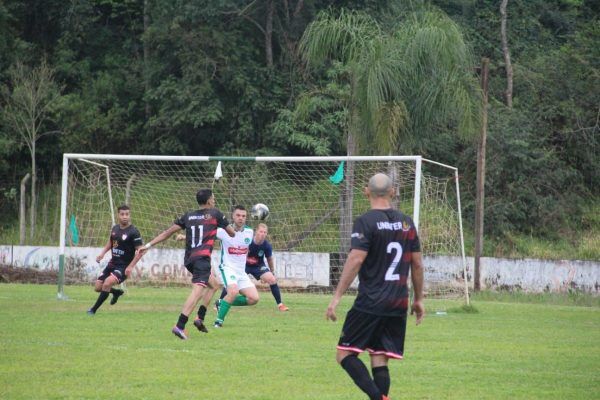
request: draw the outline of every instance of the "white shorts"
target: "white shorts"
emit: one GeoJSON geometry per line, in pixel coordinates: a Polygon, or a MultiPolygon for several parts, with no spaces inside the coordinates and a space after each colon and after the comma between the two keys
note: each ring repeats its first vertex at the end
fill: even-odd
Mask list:
{"type": "Polygon", "coordinates": [[[212,269],[215,277],[220,284],[226,287],[231,284],[235,284],[238,286],[238,290],[242,290],[251,287],[255,287],[254,283],[252,282],[250,278],[245,272],[241,273],[232,268],[227,265],[221,265],[212,269]]]}

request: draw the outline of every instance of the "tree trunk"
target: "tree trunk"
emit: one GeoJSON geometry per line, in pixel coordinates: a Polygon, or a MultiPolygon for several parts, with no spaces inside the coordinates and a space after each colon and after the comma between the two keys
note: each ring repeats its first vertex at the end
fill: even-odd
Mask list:
{"type": "Polygon", "coordinates": [[[125,204],[129,206],[131,206],[130,199],[131,194],[131,190],[132,184],[136,177],[136,174],[132,174],[126,183],[126,187],[125,204]]]}
{"type": "Polygon", "coordinates": [[[501,18],[501,38],[502,48],[505,64],[507,83],[505,94],[506,105],[512,110],[513,82],[513,70],[510,57],[510,52],[508,46],[507,34],[506,30],[507,18],[507,14],[506,10],[507,8],[508,0],[502,0],[500,8],[501,18]]]}
{"type": "Polygon", "coordinates": [[[32,149],[31,155],[32,163],[32,169],[31,173],[32,177],[31,186],[31,194],[30,217],[30,239],[33,240],[35,232],[36,214],[36,182],[37,178],[36,171],[36,160],[35,153],[36,149],[35,142],[33,140],[31,149],[32,149]]]}
{"type": "Polygon", "coordinates": [[[486,147],[487,133],[487,123],[488,117],[487,113],[488,101],[488,88],[489,58],[482,58],[481,76],[482,98],[482,122],[480,138],[478,145],[477,154],[476,189],[475,237],[474,272],[474,290],[478,292],[481,288],[481,267],[480,260],[482,255],[483,243],[484,219],[485,172],[486,147]]]}
{"type": "MultiPolygon", "coordinates": [[[[147,35],[150,23],[150,19],[149,8],[148,4],[149,0],[144,0],[143,9],[143,29],[144,33],[143,40],[143,63],[144,85],[145,94],[147,98],[150,87],[150,76],[149,68],[150,56],[150,52],[147,35]]],[[[148,101],[149,100],[145,100],[145,113],[146,123],[148,123],[150,116],[150,105],[148,101]]]]}
{"type": "Polygon", "coordinates": [[[265,43],[266,59],[266,63],[268,68],[273,68],[273,50],[272,43],[273,29],[273,25],[274,5],[273,0],[267,0],[267,10],[265,30],[265,43]]]}
{"type": "Polygon", "coordinates": [[[26,185],[31,176],[28,172],[21,181],[20,188],[20,201],[19,224],[20,228],[19,233],[20,233],[19,238],[19,245],[25,245],[26,235],[26,185]]]}

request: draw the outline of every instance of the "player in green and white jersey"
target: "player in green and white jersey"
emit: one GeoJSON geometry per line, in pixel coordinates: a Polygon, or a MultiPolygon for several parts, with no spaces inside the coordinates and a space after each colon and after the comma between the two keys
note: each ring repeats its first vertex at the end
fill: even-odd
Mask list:
{"type": "Polygon", "coordinates": [[[245,225],[247,217],[247,210],[242,206],[239,205],[234,207],[232,215],[233,225],[235,233],[234,237],[229,237],[224,230],[218,229],[217,234],[217,238],[221,240],[221,261],[218,268],[213,268],[213,272],[218,282],[226,288],[227,294],[221,301],[217,318],[214,324],[215,328],[221,328],[225,318],[229,311],[231,306],[243,306],[256,304],[259,299],[258,290],[245,271],[246,259],[249,247],[253,238],[253,230],[245,225]]]}

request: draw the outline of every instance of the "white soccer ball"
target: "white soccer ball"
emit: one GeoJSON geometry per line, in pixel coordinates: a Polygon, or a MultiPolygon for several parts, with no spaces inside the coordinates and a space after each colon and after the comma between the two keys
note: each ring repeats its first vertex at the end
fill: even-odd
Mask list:
{"type": "Polygon", "coordinates": [[[265,204],[261,203],[256,203],[252,208],[250,214],[253,219],[258,220],[266,220],[269,215],[269,209],[265,204]]]}

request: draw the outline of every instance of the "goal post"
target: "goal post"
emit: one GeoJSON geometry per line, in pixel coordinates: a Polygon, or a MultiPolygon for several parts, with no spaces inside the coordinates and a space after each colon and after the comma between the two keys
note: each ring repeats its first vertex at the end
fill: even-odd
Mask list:
{"type": "MultiPolygon", "coordinates": [[[[349,244],[348,223],[370,208],[363,191],[369,178],[378,171],[388,174],[393,180],[396,193],[393,205],[413,218],[420,235],[425,263],[426,295],[462,298],[468,303],[468,278],[462,230],[458,173],[456,168],[417,156],[256,157],[156,156],[139,155],[64,154],[61,193],[61,215],[59,261],[58,298],[64,298],[64,286],[70,272],[77,268],[90,270],[91,255],[73,261],[84,250],[104,247],[114,217],[114,206],[125,203],[131,207],[132,221],[147,241],[171,225],[176,217],[189,210],[196,209],[195,192],[202,187],[213,188],[218,208],[227,214],[233,205],[240,204],[249,208],[257,202],[269,205],[269,237],[276,255],[276,272],[282,287],[316,291],[328,291],[336,285],[349,244]],[[76,221],[79,241],[75,244],[67,240],[69,220],[76,221]]],[[[156,261],[166,265],[161,271],[151,270],[146,264],[133,281],[169,280],[168,274],[180,268],[166,262],[156,261]]],[[[172,250],[182,252],[182,243],[170,240],[158,246],[161,251],[172,250]]],[[[257,221],[249,221],[254,227],[257,221]]]]}

